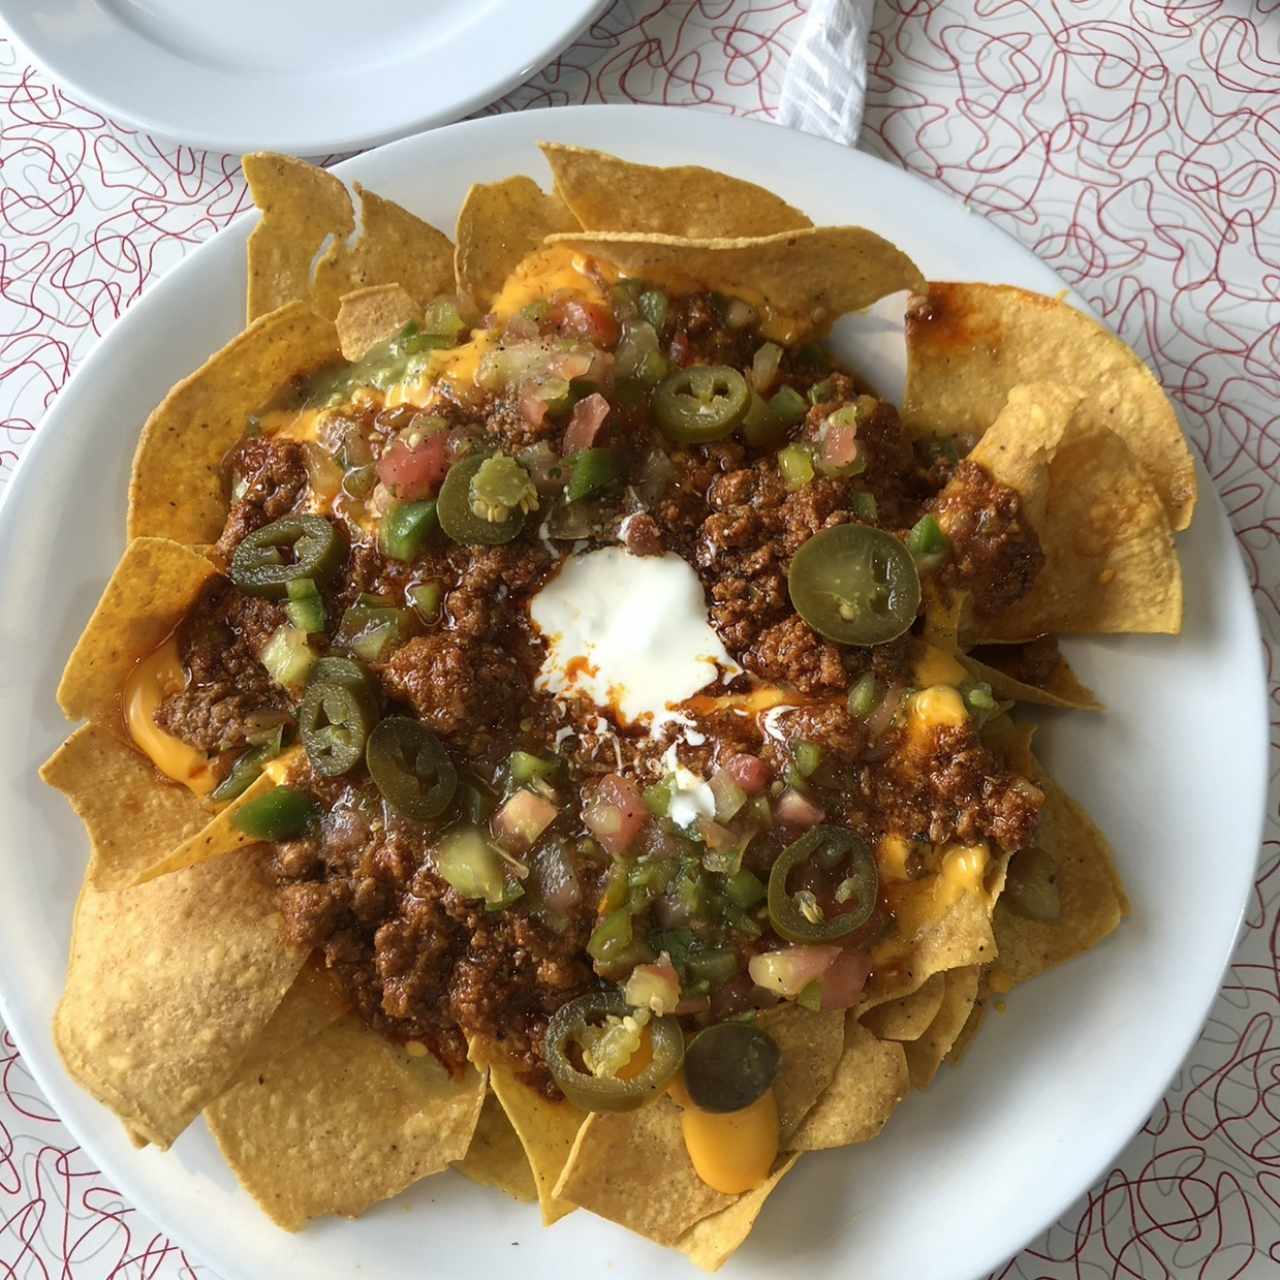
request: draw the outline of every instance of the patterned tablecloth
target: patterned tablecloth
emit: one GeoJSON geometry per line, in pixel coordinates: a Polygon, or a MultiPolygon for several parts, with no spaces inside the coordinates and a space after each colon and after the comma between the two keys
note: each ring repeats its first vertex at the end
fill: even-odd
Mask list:
{"type": "MultiPolygon", "coordinates": [[[[879,0],[870,51],[870,82],[863,147],[944,187],[1010,232],[1068,279],[1152,364],[1176,402],[1232,518],[1257,597],[1272,669],[1280,619],[1280,43],[1279,0],[879,0]]],[[[247,204],[236,158],[156,143],[81,106],[0,39],[0,494],[53,397],[106,329],[160,275],[247,204]]],[[[1241,945],[1200,1041],[1162,1102],[1105,1178],[998,1275],[1024,1277],[1263,1277],[1280,1273],[1280,837],[1274,803],[1241,945]]],[[[620,0],[556,63],[487,110],[605,101],[658,102],[769,118],[806,4],[798,0],[620,0]]],[[[7,1036],[0,1047],[0,1268],[4,1277],[167,1280],[213,1274],[111,1190],[37,1091],[7,1036]]]]}

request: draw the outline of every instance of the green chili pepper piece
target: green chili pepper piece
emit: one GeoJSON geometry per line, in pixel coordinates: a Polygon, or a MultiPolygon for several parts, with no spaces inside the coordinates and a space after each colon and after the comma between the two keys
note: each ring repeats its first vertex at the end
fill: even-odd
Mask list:
{"type": "Polygon", "coordinates": [[[389,557],[404,562],[411,562],[419,556],[425,548],[431,532],[437,525],[436,504],[432,499],[394,505],[382,519],[379,540],[383,553],[389,557]]]}
{"type": "Polygon", "coordinates": [[[750,405],[750,388],[741,373],[729,366],[691,366],[676,371],[663,380],[654,393],[653,408],[659,427],[667,437],[680,443],[697,443],[718,440],[732,433],[746,414],[750,405]]]}
{"type": "Polygon", "coordinates": [[[572,503],[598,492],[621,478],[624,468],[622,455],[617,450],[606,448],[589,448],[574,454],[571,461],[571,472],[566,488],[566,497],[572,503]]]}
{"type": "Polygon", "coordinates": [[[283,786],[278,786],[271,791],[243,805],[232,817],[232,824],[238,830],[256,840],[282,840],[301,833],[315,812],[314,802],[308,793],[283,786]]]}
{"type": "Polygon", "coordinates": [[[804,396],[790,386],[783,386],[771,397],[768,405],[771,415],[786,428],[794,427],[804,420],[809,406],[804,396]]]}
{"type": "Polygon", "coordinates": [[[746,910],[754,906],[766,897],[766,888],[759,878],[748,869],[743,868],[726,880],[724,890],[726,897],[739,909],[746,910]]]}
{"type": "Polygon", "coordinates": [[[735,975],[739,970],[739,960],[736,952],[729,948],[707,948],[690,954],[686,963],[688,975],[695,981],[705,980],[714,985],[719,985],[735,975]]]}
{"type": "Polygon", "coordinates": [[[571,1103],[587,1111],[626,1111],[636,1109],[659,1094],[679,1070],[684,1056],[684,1037],[677,1020],[670,1016],[651,1017],[647,1025],[651,1053],[649,1064],[629,1079],[605,1076],[596,1077],[578,1069],[570,1057],[570,1046],[588,1027],[609,1017],[625,1018],[631,1011],[620,992],[594,991],[567,1003],[551,1017],[545,1037],[545,1058],[553,1079],[571,1103]]]}
{"type": "Polygon", "coordinates": [[[906,546],[922,568],[933,568],[945,558],[950,549],[950,544],[937,519],[933,514],[926,514],[913,526],[906,539],[906,546]]]}
{"type": "Polygon", "coordinates": [[[637,300],[637,306],[643,318],[660,334],[665,325],[669,310],[669,303],[666,294],[658,290],[651,289],[643,291],[637,300]]]}
{"type": "Polygon", "coordinates": [[[288,515],[247,535],[236,548],[232,557],[229,574],[236,586],[247,593],[277,599],[286,596],[288,583],[298,579],[323,579],[336,569],[342,560],[344,547],[335,527],[322,517],[314,515],[288,515]],[[291,562],[285,556],[286,551],[293,554],[291,562]]]}
{"type": "Polygon", "coordinates": [[[346,609],[334,639],[334,645],[347,649],[365,662],[383,661],[392,651],[405,643],[420,630],[416,616],[411,609],[367,605],[358,603],[346,609]]]}
{"type": "Polygon", "coordinates": [[[442,584],[434,580],[410,587],[406,593],[406,598],[414,610],[424,622],[433,622],[439,617],[443,595],[442,584]]]}
{"type": "Polygon", "coordinates": [[[299,734],[313,772],[322,777],[336,777],[350,770],[360,761],[375,719],[369,698],[341,684],[312,681],[304,695],[299,712],[299,734]]]}
{"type": "Polygon", "coordinates": [[[211,794],[211,800],[218,804],[226,803],[238,797],[259,777],[265,764],[280,753],[283,736],[283,726],[277,726],[273,740],[246,751],[237,758],[229,774],[211,794]]]}
{"type": "Polygon", "coordinates": [[[654,817],[664,817],[668,816],[673,790],[673,783],[669,778],[651,785],[644,789],[643,796],[646,806],[654,817]]]}
{"type": "Polygon", "coordinates": [[[446,809],[454,795],[458,780],[455,766],[440,742],[422,723],[409,717],[396,716],[383,719],[369,734],[365,750],[366,764],[381,795],[398,813],[412,820],[424,822],[436,817],[446,809]]]}
{"type": "Polygon", "coordinates": [[[847,829],[824,825],[813,828],[783,851],[776,860],[771,871],[768,889],[768,911],[774,930],[787,941],[799,943],[827,943],[836,941],[864,926],[876,909],[879,881],[878,870],[874,855],[866,843],[847,829]],[[823,916],[816,911],[814,920],[804,913],[801,900],[786,887],[791,871],[820,853],[824,864],[848,862],[842,880],[854,880],[858,891],[844,905],[851,905],[848,911],[823,916]],[[844,854],[837,860],[833,854],[844,854]]]}
{"type": "Polygon", "coordinates": [[[617,909],[606,915],[596,927],[587,943],[586,950],[593,959],[606,963],[615,958],[617,954],[633,942],[632,920],[630,912],[625,909],[617,909]]]}
{"type": "Polygon", "coordinates": [[[326,619],[323,600],[313,580],[308,577],[289,581],[286,586],[288,601],[285,610],[291,624],[298,630],[310,634],[324,632],[326,619]]]}
{"type": "Polygon", "coordinates": [[[808,396],[809,403],[814,406],[834,401],[837,397],[835,384],[829,379],[815,384],[809,389],[808,396]]]}
{"type": "Polygon", "coordinates": [[[822,755],[820,747],[810,742],[798,742],[794,750],[795,765],[798,772],[802,778],[809,778],[818,768],[821,762],[822,755]]]}
{"type": "Polygon", "coordinates": [[[813,480],[815,471],[812,458],[808,450],[799,445],[789,445],[779,451],[777,457],[779,468],[786,488],[790,491],[797,491],[803,488],[813,480]]]}
{"type": "Polygon", "coordinates": [[[802,1007],[814,1012],[820,1011],[822,1002],[822,992],[820,980],[814,979],[804,986],[796,997],[796,1003],[802,1007]]]}
{"type": "Polygon", "coordinates": [[[511,753],[508,761],[512,781],[518,784],[528,783],[551,776],[559,769],[561,762],[558,757],[548,760],[528,752],[518,750],[511,753]]]}
{"type": "Polygon", "coordinates": [[[878,502],[872,493],[864,491],[856,491],[850,495],[849,507],[855,517],[869,523],[874,523],[878,517],[878,502]]]}

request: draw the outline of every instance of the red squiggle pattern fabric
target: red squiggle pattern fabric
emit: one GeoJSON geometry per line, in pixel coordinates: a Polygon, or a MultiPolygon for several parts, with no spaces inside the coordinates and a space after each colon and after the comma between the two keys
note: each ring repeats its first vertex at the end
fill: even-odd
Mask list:
{"type": "MultiPolygon", "coordinates": [[[[1274,703],[1280,700],[1275,647],[1280,625],[1280,0],[879,0],[870,51],[870,87],[862,146],[950,190],[1056,267],[1152,364],[1175,399],[1233,520],[1263,619],[1274,703]]],[[[235,159],[161,145],[81,107],[0,40],[0,486],[6,480],[52,398],[100,335],[155,278],[243,208],[244,189],[235,159]]],[[[997,1276],[1027,1280],[1223,1280],[1280,1275],[1280,826],[1272,819],[1240,948],[1200,1041],[1162,1102],[1107,1176],[997,1276]]],[[[623,100],[771,116],[804,0],[617,0],[561,58],[487,111],[623,100]]],[[[0,1280],[215,1280],[107,1186],[42,1099],[7,1037],[0,1041],[0,1280]]]]}

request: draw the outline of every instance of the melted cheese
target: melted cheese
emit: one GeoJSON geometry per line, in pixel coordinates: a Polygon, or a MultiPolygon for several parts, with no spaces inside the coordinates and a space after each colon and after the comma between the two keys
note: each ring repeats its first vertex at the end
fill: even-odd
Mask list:
{"type": "Polygon", "coordinates": [[[911,698],[908,721],[910,728],[922,731],[940,727],[957,727],[967,722],[968,716],[963,699],[957,690],[947,685],[938,684],[922,689],[911,698]]]}
{"type": "Polygon", "coordinates": [[[989,849],[985,843],[953,846],[944,851],[936,874],[916,881],[887,883],[886,887],[897,927],[896,935],[873,949],[873,962],[882,965],[898,958],[922,932],[938,922],[961,898],[975,896],[984,899],[983,882],[990,858],[989,849]]]}
{"type": "Polygon", "coordinates": [[[127,727],[136,746],[147,755],[163,774],[203,796],[215,786],[215,778],[205,755],[157,726],[154,717],[165,697],[184,688],[187,678],[178,654],[176,633],[153,653],[138,663],[123,690],[122,704],[127,727]]]}
{"type": "Polygon", "coordinates": [[[939,647],[925,643],[914,664],[914,683],[921,687],[944,685],[956,686],[962,684],[969,678],[969,674],[965,668],[955,657],[939,647]]]}
{"type": "Polygon", "coordinates": [[[473,388],[480,363],[485,354],[499,346],[506,323],[527,306],[560,293],[571,293],[589,303],[609,305],[599,272],[604,264],[589,263],[582,255],[565,246],[554,246],[534,252],[521,262],[495,298],[490,309],[493,323],[475,333],[470,342],[454,348],[433,353],[422,376],[417,381],[393,388],[387,395],[387,406],[403,403],[429,404],[436,381],[446,380],[463,396],[473,388]]]}
{"type": "Polygon", "coordinates": [[[317,409],[304,409],[300,410],[273,410],[259,415],[259,427],[263,435],[302,442],[317,442],[321,411],[317,409]]]}
{"type": "Polygon", "coordinates": [[[887,880],[904,881],[909,878],[907,863],[912,850],[911,842],[903,836],[895,833],[889,833],[882,837],[877,847],[877,860],[882,877],[887,880]]]}
{"type": "Polygon", "coordinates": [[[702,1111],[687,1100],[687,1093],[681,1088],[684,1098],[681,1125],[686,1148],[698,1177],[710,1187],[725,1194],[739,1194],[760,1185],[766,1178],[777,1156],[780,1138],[777,1104],[773,1091],[769,1090],[752,1105],[737,1112],[719,1114],[702,1111]]]}

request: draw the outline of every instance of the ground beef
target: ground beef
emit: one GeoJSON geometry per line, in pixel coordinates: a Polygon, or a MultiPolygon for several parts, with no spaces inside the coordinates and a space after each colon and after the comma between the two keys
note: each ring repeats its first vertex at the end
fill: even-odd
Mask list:
{"type": "Polygon", "coordinates": [[[1001,612],[1024,595],[1042,566],[1045,558],[1035,532],[1024,521],[1019,494],[995,480],[984,468],[966,460],[957,465],[950,482],[937,499],[935,510],[939,523],[951,542],[951,553],[943,569],[944,578],[952,587],[970,592],[975,612],[988,616],[1001,612]]]}
{"type": "Polygon", "coordinates": [[[678,365],[685,366],[693,364],[726,365],[740,369],[747,369],[762,341],[754,322],[732,330],[726,326],[720,312],[720,301],[715,295],[705,293],[686,296],[673,301],[668,320],[668,356],[678,365]]]}
{"type": "Polygon", "coordinates": [[[623,539],[627,552],[637,556],[652,556],[661,555],[665,549],[661,529],[651,515],[641,512],[628,517],[624,524],[625,534],[623,539]]]}
{"type": "Polygon", "coordinates": [[[1015,851],[1031,841],[1044,797],[1042,792],[1023,777],[1004,769],[995,755],[982,744],[971,724],[934,729],[924,751],[904,750],[900,740],[885,759],[864,764],[856,773],[856,782],[874,827],[907,833],[938,846],[953,841],[990,840],[1006,851],[1015,851]]]}
{"type": "Polygon", "coordinates": [[[760,632],[752,645],[742,656],[743,665],[763,679],[770,681],[786,681],[803,692],[810,693],[825,689],[842,689],[848,684],[849,678],[839,648],[816,634],[798,615],[790,614],[781,621],[760,632]]]}
{"type": "Polygon", "coordinates": [[[414,638],[394,653],[380,674],[389,696],[407,702],[422,721],[443,738],[456,740],[473,748],[518,717],[522,703],[520,669],[512,654],[488,641],[473,640],[460,631],[439,630],[414,638]]]}
{"type": "Polygon", "coordinates": [[[242,746],[255,727],[254,718],[288,712],[288,703],[283,690],[273,683],[257,657],[275,629],[285,621],[283,610],[269,601],[242,595],[221,579],[207,591],[179,630],[179,655],[190,676],[186,687],[163,700],[155,715],[156,725],[200,750],[215,753],[242,746]]]}
{"type": "MultiPolygon", "coordinates": [[[[541,1050],[547,1019],[560,1005],[589,988],[594,980],[584,949],[594,918],[595,893],[585,893],[578,909],[551,927],[520,907],[490,913],[482,903],[467,902],[428,868],[427,850],[435,835],[405,823],[389,828],[360,819],[364,837],[352,845],[350,824],[329,824],[320,837],[279,846],[272,861],[286,937],[298,946],[320,949],[326,966],[336,977],[355,1008],[374,1028],[394,1038],[424,1042],[450,1069],[460,1070],[466,1059],[466,1036],[479,1035],[499,1041],[520,1066],[527,1081],[551,1097],[558,1096],[545,1069],[541,1050]]],[[[359,791],[343,784],[334,812],[350,816],[359,791]]],[[[309,781],[329,799],[338,784],[309,781]]]]}
{"type": "Polygon", "coordinates": [[[236,485],[243,482],[245,487],[239,498],[231,504],[226,523],[216,545],[219,556],[228,561],[239,542],[248,534],[278,518],[294,508],[307,482],[303,448],[299,442],[258,436],[245,438],[229,455],[225,465],[236,485]]]}

